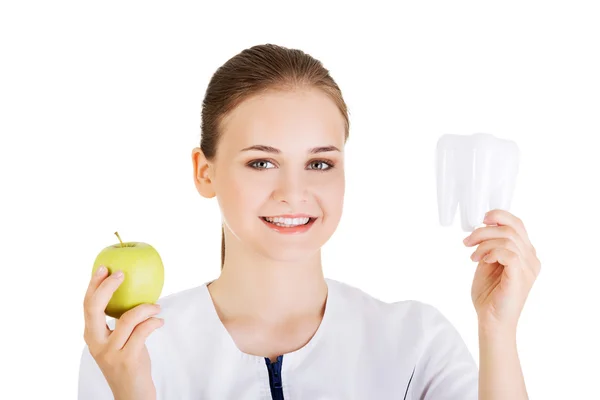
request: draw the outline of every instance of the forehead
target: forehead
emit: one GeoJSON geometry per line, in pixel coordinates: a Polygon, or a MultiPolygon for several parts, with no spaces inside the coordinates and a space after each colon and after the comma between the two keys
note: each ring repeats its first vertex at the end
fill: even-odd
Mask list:
{"type": "Polygon", "coordinates": [[[324,91],[314,88],[289,91],[270,91],[247,99],[241,103],[223,120],[221,145],[230,150],[240,149],[249,145],[256,144],[268,145],[279,148],[283,151],[292,147],[304,149],[312,146],[327,145],[334,145],[341,149],[344,143],[345,133],[344,119],[340,111],[332,99],[324,91]]]}

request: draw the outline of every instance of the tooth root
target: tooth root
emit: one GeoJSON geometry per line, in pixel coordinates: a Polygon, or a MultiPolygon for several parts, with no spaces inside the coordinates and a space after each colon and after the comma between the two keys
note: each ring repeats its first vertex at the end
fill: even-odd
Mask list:
{"type": "Polygon", "coordinates": [[[467,218],[466,219],[467,211],[467,202],[463,200],[460,203],[461,223],[461,227],[463,231],[467,232],[471,232],[476,228],[473,226],[471,226],[467,218]]]}
{"type": "Polygon", "coordinates": [[[469,173],[468,184],[466,194],[466,213],[462,217],[467,219],[463,223],[463,229],[474,230],[476,226],[482,224],[485,213],[489,210],[489,204],[491,188],[491,181],[495,179],[492,173],[494,172],[492,163],[499,161],[494,159],[494,151],[493,146],[496,144],[492,137],[486,136],[474,135],[472,146],[469,150],[472,153],[470,158],[471,162],[468,168],[469,173]]]}
{"type": "Polygon", "coordinates": [[[457,180],[458,175],[456,150],[451,144],[450,140],[454,140],[454,135],[445,135],[438,140],[436,160],[437,186],[438,210],[439,221],[442,226],[451,226],[454,220],[459,201],[459,192],[458,187],[459,183],[457,180]]]}
{"type": "Polygon", "coordinates": [[[511,205],[512,198],[516,182],[520,159],[520,153],[516,143],[510,141],[505,144],[506,148],[505,157],[503,160],[503,168],[498,170],[498,178],[499,182],[491,192],[490,207],[492,209],[498,209],[509,210],[511,205]]]}

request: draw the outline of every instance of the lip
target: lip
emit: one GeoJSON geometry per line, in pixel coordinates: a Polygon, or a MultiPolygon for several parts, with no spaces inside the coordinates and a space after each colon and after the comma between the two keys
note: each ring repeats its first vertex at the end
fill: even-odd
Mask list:
{"type": "MultiPolygon", "coordinates": [[[[306,215],[304,216],[310,218],[309,222],[305,225],[302,225],[294,227],[283,227],[267,222],[264,217],[258,217],[265,225],[267,227],[273,230],[278,233],[283,234],[291,235],[300,234],[307,232],[315,223],[318,218],[306,215]]],[[[294,217],[297,218],[302,218],[300,217],[294,217]]],[[[289,216],[285,218],[290,218],[289,216]]]]}

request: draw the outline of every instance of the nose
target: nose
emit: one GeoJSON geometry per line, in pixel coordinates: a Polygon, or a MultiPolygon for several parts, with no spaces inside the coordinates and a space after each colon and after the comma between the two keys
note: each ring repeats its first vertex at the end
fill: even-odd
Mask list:
{"type": "Polygon", "coordinates": [[[307,201],[308,193],[307,181],[302,174],[287,172],[289,173],[282,173],[278,178],[273,193],[274,200],[280,202],[285,202],[293,206],[307,201]]]}

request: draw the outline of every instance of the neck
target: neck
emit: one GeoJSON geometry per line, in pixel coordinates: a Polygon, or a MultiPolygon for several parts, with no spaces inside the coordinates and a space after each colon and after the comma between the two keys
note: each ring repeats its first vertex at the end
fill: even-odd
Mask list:
{"type": "Polygon", "coordinates": [[[322,318],[328,291],[321,265],[321,255],[320,250],[309,257],[301,260],[291,261],[276,260],[256,254],[238,254],[231,252],[226,253],[225,262],[220,277],[208,285],[211,296],[222,317],[227,320],[246,320],[274,326],[300,319],[322,318]]]}

